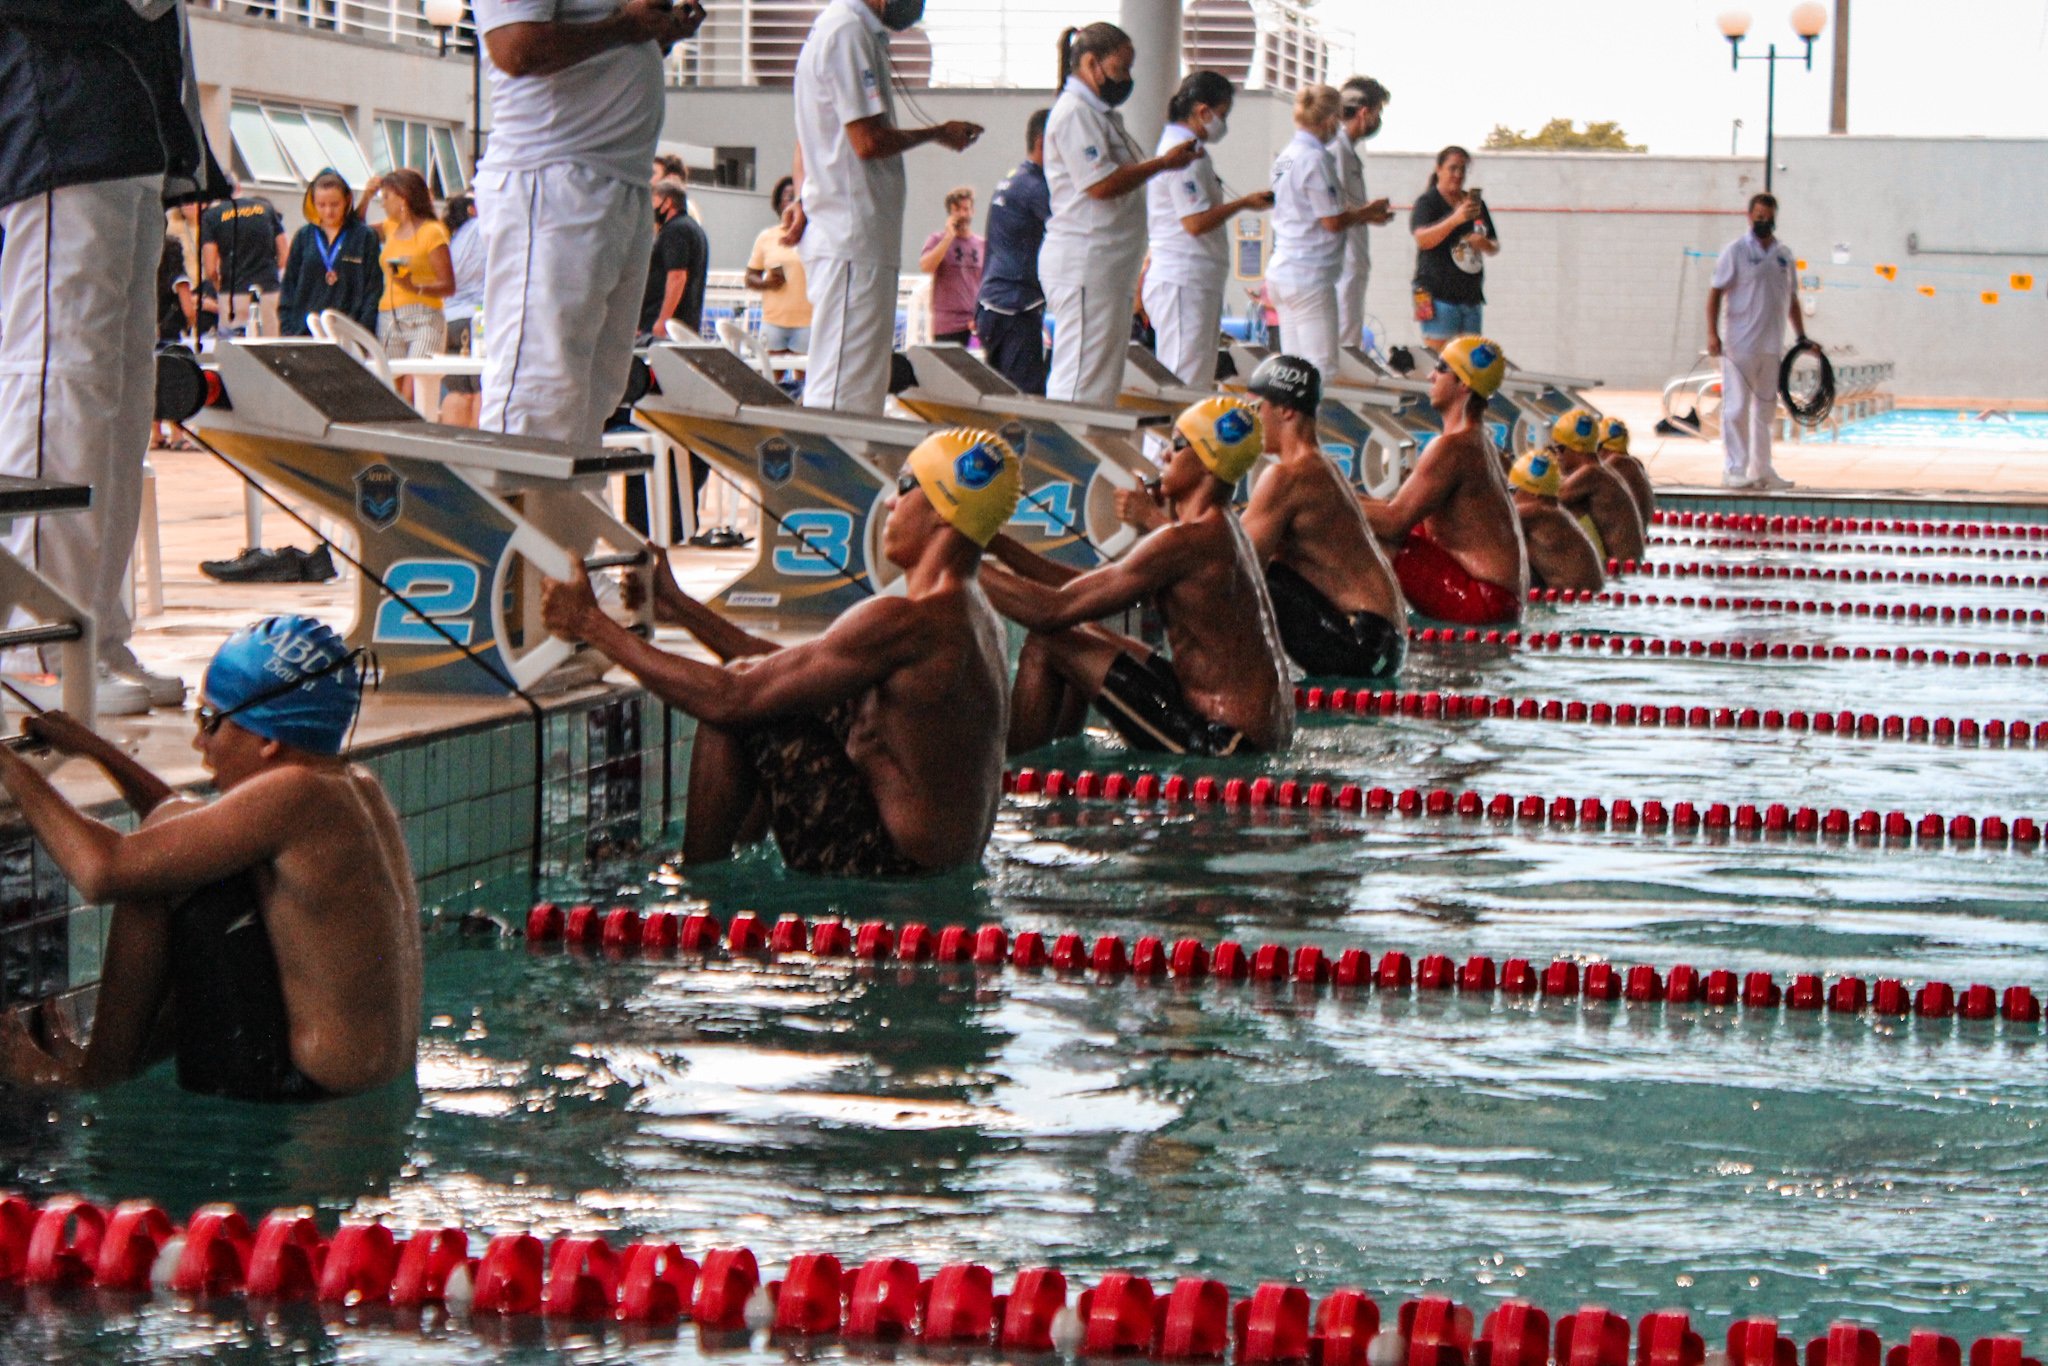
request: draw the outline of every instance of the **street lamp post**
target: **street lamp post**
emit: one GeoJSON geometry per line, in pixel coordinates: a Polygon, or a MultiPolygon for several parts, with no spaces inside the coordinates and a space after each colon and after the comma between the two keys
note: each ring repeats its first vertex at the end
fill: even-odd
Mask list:
{"type": "Polygon", "coordinates": [[[1751,27],[1751,17],[1746,11],[1732,10],[1719,15],[1718,26],[1731,46],[1731,70],[1738,70],[1741,61],[1764,61],[1767,65],[1767,90],[1765,190],[1771,190],[1774,170],[1774,118],[1776,65],[1781,61],[1802,62],[1806,70],[1811,71],[1813,43],[1827,25],[1827,10],[1820,0],[1803,0],[1791,10],[1790,21],[1795,34],[1803,39],[1804,52],[1779,55],[1774,44],[1768,45],[1766,54],[1744,56],[1740,50],[1740,43],[1751,27]]]}
{"type": "MultiPolygon", "coordinates": [[[[423,0],[423,12],[427,23],[436,29],[440,39],[440,53],[445,57],[450,32],[460,24],[468,7],[463,0],[423,0]]],[[[471,174],[481,158],[481,39],[475,28],[472,16],[472,147],[471,174]]]]}

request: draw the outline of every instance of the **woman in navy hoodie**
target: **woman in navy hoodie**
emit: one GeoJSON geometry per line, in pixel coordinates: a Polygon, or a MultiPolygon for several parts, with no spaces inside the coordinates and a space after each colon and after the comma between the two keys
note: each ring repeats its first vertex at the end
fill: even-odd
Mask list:
{"type": "Polygon", "coordinates": [[[317,175],[307,189],[303,208],[307,221],[291,242],[280,294],[279,323],[283,335],[310,335],[308,317],[330,308],[344,313],[374,335],[384,283],[380,265],[381,239],[362,219],[351,190],[344,178],[330,168],[317,175]]]}

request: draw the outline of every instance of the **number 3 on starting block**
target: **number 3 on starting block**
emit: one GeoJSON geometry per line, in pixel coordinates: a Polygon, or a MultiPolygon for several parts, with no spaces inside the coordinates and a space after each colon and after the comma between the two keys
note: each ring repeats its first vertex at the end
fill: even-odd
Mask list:
{"type": "Polygon", "coordinates": [[[374,644],[445,645],[447,638],[434,628],[438,625],[463,646],[470,644],[474,623],[467,614],[474,608],[480,592],[481,578],[478,566],[465,561],[423,560],[394,561],[383,577],[391,592],[403,595],[407,602],[391,596],[379,606],[372,635],[374,644]]]}
{"type": "Polygon", "coordinates": [[[773,554],[773,568],[780,573],[797,576],[826,576],[851,572],[850,556],[855,519],[849,512],[825,509],[804,509],[786,513],[781,519],[781,530],[797,542],[789,546],[778,545],[773,554]]]}

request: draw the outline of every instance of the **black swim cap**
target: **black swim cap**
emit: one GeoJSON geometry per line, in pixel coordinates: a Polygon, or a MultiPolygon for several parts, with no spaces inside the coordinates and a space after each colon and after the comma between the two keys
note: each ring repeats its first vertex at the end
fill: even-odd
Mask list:
{"type": "Polygon", "coordinates": [[[1322,383],[1318,367],[1302,358],[1285,354],[1270,356],[1258,366],[1250,378],[1248,388],[1253,395],[1305,415],[1314,416],[1319,409],[1322,383]]]}

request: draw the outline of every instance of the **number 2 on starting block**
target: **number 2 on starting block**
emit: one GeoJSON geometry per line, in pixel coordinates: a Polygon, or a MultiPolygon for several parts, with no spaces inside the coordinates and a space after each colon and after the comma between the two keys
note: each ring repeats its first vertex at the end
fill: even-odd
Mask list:
{"type": "Polygon", "coordinates": [[[406,598],[390,597],[379,606],[372,635],[374,643],[416,645],[445,645],[449,636],[462,645],[469,645],[474,625],[468,614],[477,602],[482,578],[477,565],[464,561],[431,560],[405,560],[392,563],[383,576],[389,590],[406,598]],[[444,637],[435,625],[448,632],[444,637]]]}

